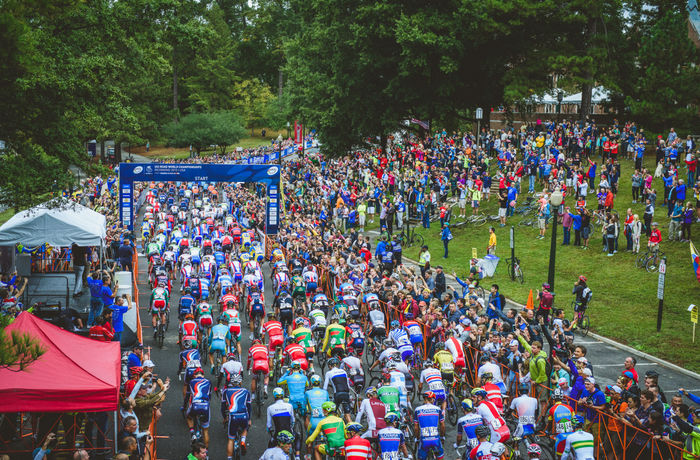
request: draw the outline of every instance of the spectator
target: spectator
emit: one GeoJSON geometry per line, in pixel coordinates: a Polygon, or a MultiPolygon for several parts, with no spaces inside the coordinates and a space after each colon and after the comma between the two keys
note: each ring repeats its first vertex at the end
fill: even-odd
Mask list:
{"type": "Polygon", "coordinates": [[[442,266],[436,266],[436,273],[433,293],[436,299],[441,299],[442,295],[446,290],[446,281],[442,266]]]}
{"type": "Polygon", "coordinates": [[[448,259],[448,249],[449,243],[453,236],[450,230],[448,222],[444,222],[442,228],[441,235],[441,239],[443,243],[444,247],[444,254],[443,258],[448,259]]]}
{"type": "Polygon", "coordinates": [[[76,297],[83,295],[83,280],[87,264],[87,248],[73,244],[71,248],[71,253],[73,261],[73,268],[75,276],[74,279],[74,292],[73,296],[76,297]]]}
{"type": "Polygon", "coordinates": [[[599,429],[598,425],[600,420],[599,411],[604,410],[606,402],[606,397],[605,395],[596,384],[594,377],[589,377],[584,380],[585,389],[581,396],[578,400],[578,404],[585,408],[585,413],[586,423],[585,430],[594,435],[595,442],[598,442],[599,429]]]}
{"type": "Polygon", "coordinates": [[[88,278],[87,282],[90,292],[90,309],[88,317],[87,327],[92,327],[95,323],[95,319],[102,314],[104,303],[101,296],[103,284],[103,281],[100,277],[98,271],[93,271],[88,278]]]}
{"type": "Polygon", "coordinates": [[[120,342],[121,340],[121,335],[124,328],[123,316],[128,310],[132,308],[130,299],[127,300],[125,297],[118,297],[116,303],[108,307],[112,310],[114,336],[113,340],[120,342]]]}
{"type": "Polygon", "coordinates": [[[486,252],[490,255],[495,255],[497,243],[497,238],[495,232],[495,228],[490,226],[489,231],[489,241],[488,243],[486,252]]]}
{"type": "Polygon", "coordinates": [[[114,337],[114,333],[111,329],[111,327],[107,327],[105,317],[101,315],[96,318],[96,324],[89,329],[89,337],[96,340],[107,342],[112,341],[114,337]]]}
{"type": "Polygon", "coordinates": [[[123,242],[119,247],[118,252],[119,261],[121,266],[123,270],[129,271],[133,271],[133,267],[132,265],[134,249],[129,240],[125,238],[123,242]]]}
{"type": "Polygon", "coordinates": [[[192,451],[188,455],[186,460],[208,460],[208,451],[206,447],[203,443],[199,442],[195,442],[192,446],[192,451]]]}

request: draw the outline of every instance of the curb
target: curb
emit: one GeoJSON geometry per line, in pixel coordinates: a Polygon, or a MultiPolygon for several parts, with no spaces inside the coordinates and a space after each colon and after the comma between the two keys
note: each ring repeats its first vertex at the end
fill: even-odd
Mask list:
{"type": "MultiPolygon", "coordinates": [[[[630,346],[622,344],[606,337],[590,332],[589,331],[588,335],[602,342],[624,351],[644,358],[657,364],[696,379],[700,380],[700,374],[694,372],[677,365],[636,349],[630,346]]],[[[519,303],[512,300],[513,299],[505,298],[508,304],[520,309],[524,309],[525,305],[519,303]]],[[[417,266],[417,262],[409,258],[403,257],[403,261],[409,261],[417,266]]],[[[454,281],[454,276],[445,273],[446,277],[454,281]]]]}

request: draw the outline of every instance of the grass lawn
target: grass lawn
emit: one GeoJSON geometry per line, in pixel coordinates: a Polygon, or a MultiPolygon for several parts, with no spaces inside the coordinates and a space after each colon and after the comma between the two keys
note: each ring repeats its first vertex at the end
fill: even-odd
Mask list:
{"type": "Polygon", "coordinates": [[[12,217],[15,215],[14,210],[10,208],[9,208],[4,211],[0,212],[0,225],[4,224],[6,222],[12,217]]]}
{"type": "MultiPolygon", "coordinates": [[[[185,159],[189,157],[189,149],[165,147],[161,146],[153,146],[147,154],[144,146],[132,148],[132,152],[149,157],[173,159],[185,159]]],[[[279,131],[268,130],[264,139],[260,134],[259,129],[255,135],[243,138],[237,143],[227,147],[228,151],[238,147],[246,149],[262,146],[269,146],[272,139],[275,139],[280,133],[285,138],[287,130],[279,131]]],[[[204,156],[213,154],[214,150],[205,150],[200,153],[204,156]]]]}
{"type": "MultiPolygon", "coordinates": [[[[700,373],[700,355],[693,350],[699,349],[692,342],[692,325],[687,307],[691,304],[700,302],[700,285],[695,277],[687,243],[668,242],[668,220],[666,207],[657,206],[655,218],[664,237],[660,249],[666,253],[667,265],[662,331],[656,332],[658,274],[634,267],[635,255],[625,252],[626,241],[621,229],[618,247],[620,251],[611,258],[602,252],[602,238],[598,225],[591,237],[587,252],[574,246],[562,246],[562,228],[558,229],[555,287],[557,294],[555,306],[566,309],[568,318],[573,315],[571,290],[579,275],[584,274],[594,294],[589,310],[592,331],[700,373]]],[[[526,303],[530,289],[536,290],[547,280],[551,235],[550,227],[544,240],[536,240],[537,228],[517,225],[521,218],[517,215],[508,219],[508,225],[501,228],[494,222],[498,239],[497,254],[501,259],[494,278],[484,280],[485,284],[497,283],[502,293],[519,303],[526,303]],[[520,258],[525,281],[522,285],[508,276],[505,258],[510,257],[509,230],[511,225],[515,225],[515,239],[516,255],[520,258]]],[[[454,271],[462,278],[468,270],[472,248],[477,248],[479,257],[483,257],[488,241],[489,223],[479,227],[469,225],[453,228],[454,239],[450,242],[448,259],[443,259],[443,246],[439,234],[439,222],[431,224],[431,229],[418,228],[430,249],[434,265],[442,264],[448,274],[454,271]]],[[[615,208],[623,220],[628,207],[642,218],[644,210],[644,204],[632,204],[630,178],[634,170],[633,162],[622,160],[619,192],[615,199],[615,208]]],[[[482,211],[488,214],[497,214],[498,200],[492,194],[490,202],[482,204],[482,211]]],[[[662,203],[663,185],[660,178],[655,178],[653,186],[657,191],[657,204],[662,203]]],[[[405,254],[415,260],[418,256],[418,247],[406,249],[405,254]]],[[[646,238],[643,233],[640,250],[645,250],[646,238]]],[[[654,157],[645,159],[645,166],[650,167],[654,157]]],[[[700,231],[698,225],[694,225],[692,232],[700,231]]],[[[458,217],[453,217],[452,222],[459,222],[458,217]]],[[[453,215],[460,213],[455,206],[453,215]]],[[[573,204],[570,197],[566,204],[573,204]]],[[[593,206],[589,197],[589,209],[593,206]]],[[[522,196],[518,203],[525,202],[522,196]]]]}

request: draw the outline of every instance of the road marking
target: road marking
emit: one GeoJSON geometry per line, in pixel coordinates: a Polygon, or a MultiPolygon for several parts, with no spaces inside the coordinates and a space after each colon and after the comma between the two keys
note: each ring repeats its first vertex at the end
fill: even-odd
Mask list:
{"type": "MultiPolygon", "coordinates": [[[[593,363],[594,368],[595,367],[624,367],[624,363],[612,364],[599,364],[593,363]]],[[[648,363],[636,363],[636,366],[655,365],[658,363],[654,363],[650,362],[648,363]]]]}
{"type": "Polygon", "coordinates": [[[574,346],[581,344],[587,345],[594,344],[602,344],[605,342],[599,341],[575,341],[574,344],[574,346]]]}

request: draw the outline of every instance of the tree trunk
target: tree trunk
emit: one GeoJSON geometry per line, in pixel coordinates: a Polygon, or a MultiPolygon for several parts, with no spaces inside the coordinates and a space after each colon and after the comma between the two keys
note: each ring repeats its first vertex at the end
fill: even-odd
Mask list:
{"type": "Polygon", "coordinates": [[[174,121],[178,121],[179,117],[179,104],[178,97],[179,99],[178,88],[178,76],[176,67],[175,62],[175,51],[173,51],[172,76],[173,74],[173,111],[174,121]]]}
{"type": "MultiPolygon", "coordinates": [[[[584,75],[585,81],[581,86],[582,96],[581,103],[580,120],[585,121],[592,112],[592,93],[594,82],[594,76],[590,67],[588,67],[584,75]]],[[[588,25],[587,42],[588,47],[591,47],[597,31],[597,22],[595,18],[591,18],[588,25]]]]}
{"type": "Polygon", "coordinates": [[[106,159],[105,152],[105,142],[106,141],[102,140],[100,142],[100,157],[101,163],[105,164],[105,157],[106,159]]]}
{"type": "Polygon", "coordinates": [[[278,70],[278,98],[280,98],[281,99],[283,91],[283,74],[282,65],[278,70]]]}
{"type": "Polygon", "coordinates": [[[117,164],[122,162],[122,154],[121,141],[115,140],[115,145],[114,149],[115,153],[115,163],[117,164]]]}

